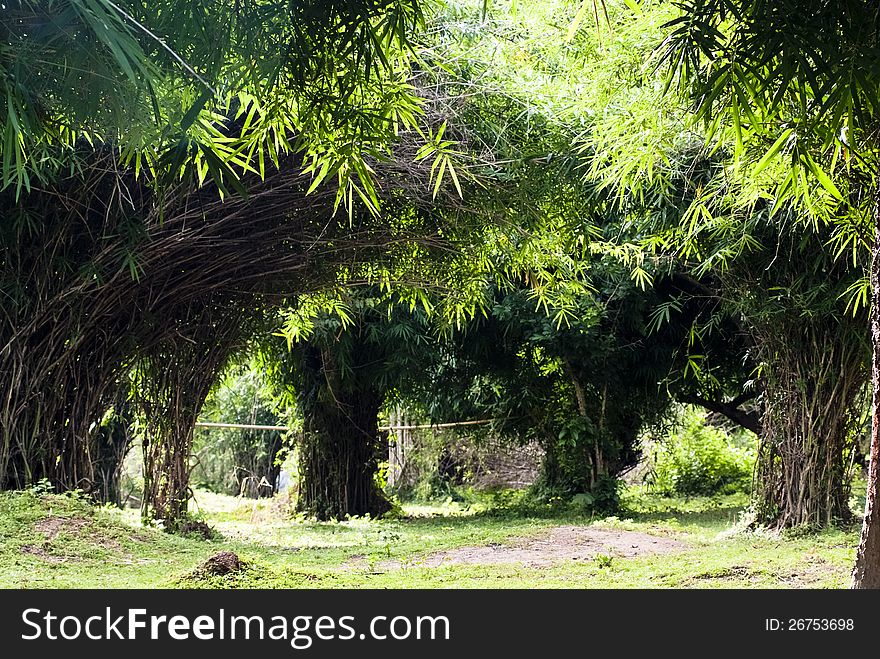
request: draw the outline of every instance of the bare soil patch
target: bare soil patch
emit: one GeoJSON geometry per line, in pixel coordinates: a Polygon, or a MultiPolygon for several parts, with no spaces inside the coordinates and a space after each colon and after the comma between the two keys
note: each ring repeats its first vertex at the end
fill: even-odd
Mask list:
{"type": "MultiPolygon", "coordinates": [[[[34,522],[34,531],[44,534],[41,551],[48,547],[52,547],[54,542],[61,533],[87,542],[93,545],[107,550],[118,551],[122,548],[120,542],[111,536],[91,519],[74,517],[67,517],[51,516],[34,522]]],[[[42,555],[37,552],[25,552],[37,555],[42,555]]]]}
{"type": "MultiPolygon", "coordinates": [[[[681,551],[689,547],[686,543],[672,538],[625,530],[574,526],[560,526],[550,529],[546,534],[509,544],[492,544],[483,546],[463,547],[431,554],[412,564],[423,567],[437,567],[447,565],[481,565],[520,564],[532,567],[540,567],[571,560],[591,560],[601,554],[613,557],[631,558],[643,555],[681,551]]],[[[401,561],[386,561],[379,564],[382,568],[391,569],[402,567],[401,561]]]]}
{"type": "Polygon", "coordinates": [[[70,557],[59,556],[51,554],[44,548],[34,545],[22,545],[19,550],[22,554],[26,554],[34,556],[51,563],[63,563],[68,561],[70,557]]]}
{"type": "Polygon", "coordinates": [[[50,516],[34,523],[35,530],[44,534],[47,541],[52,541],[63,531],[73,534],[81,530],[90,523],[89,520],[81,518],[67,518],[55,516],[50,516]]]}

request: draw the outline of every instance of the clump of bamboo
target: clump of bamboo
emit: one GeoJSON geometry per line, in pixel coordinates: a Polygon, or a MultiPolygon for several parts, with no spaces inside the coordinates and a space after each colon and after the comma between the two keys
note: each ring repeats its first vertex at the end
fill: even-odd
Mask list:
{"type": "Polygon", "coordinates": [[[342,274],[356,282],[361,263],[401,262],[401,253],[412,259],[414,250],[448,249],[447,240],[437,237],[438,217],[430,184],[430,163],[413,161],[415,146],[401,139],[401,158],[375,164],[380,194],[387,202],[385,213],[377,214],[355,207],[351,214],[336,206],[336,190],[326,185],[308,193],[311,177],[299,159],[290,155],[278,169],[246,181],[248,196],[220,196],[216,188],[185,181],[164,188],[160,194],[132,172],[117,168],[117,156],[110,147],[84,148],[78,166],[50,186],[16,198],[15,191],[0,192],[0,205],[8,216],[0,231],[0,289],[0,374],[6,386],[0,393],[0,489],[21,488],[46,478],[60,491],[78,488],[99,497],[106,496],[105,479],[96,467],[105,437],[99,430],[102,420],[128,386],[133,367],[141,370],[139,403],[156,406],[148,411],[149,470],[147,506],[154,508],[153,516],[174,518],[184,510],[185,462],[193,425],[213,378],[256,318],[294,296],[332,286],[342,274]]]}

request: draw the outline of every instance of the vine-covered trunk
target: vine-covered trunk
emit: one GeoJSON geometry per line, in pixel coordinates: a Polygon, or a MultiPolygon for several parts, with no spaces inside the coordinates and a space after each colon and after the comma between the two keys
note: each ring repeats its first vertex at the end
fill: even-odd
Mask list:
{"type": "Polygon", "coordinates": [[[864,355],[861,344],[849,340],[851,334],[839,327],[835,319],[807,321],[776,333],[767,374],[762,436],[756,472],[755,507],[758,524],[781,528],[809,525],[821,527],[851,520],[852,514],[849,505],[855,438],[864,388],[864,355]]]}
{"type": "Polygon", "coordinates": [[[189,458],[191,451],[194,424],[197,416],[191,409],[178,411],[175,420],[143,441],[144,473],[144,489],[142,503],[142,515],[145,520],[162,522],[167,531],[175,531],[186,516],[190,494],[189,483],[189,458]]]}
{"type": "Polygon", "coordinates": [[[872,304],[870,325],[872,344],[872,425],[865,513],[855,565],[852,576],[852,589],[880,589],[880,502],[878,502],[878,488],[880,488],[880,193],[878,191],[875,214],[875,242],[873,248],[871,274],[872,304]]]}
{"type": "MultiPolygon", "coordinates": [[[[120,180],[108,164],[109,153],[95,151],[92,158],[85,158],[81,169],[21,196],[8,189],[0,193],[4,219],[0,234],[0,287],[3,291],[0,318],[0,482],[0,489],[23,488],[46,478],[57,491],[79,489],[101,499],[110,496],[106,473],[113,470],[107,461],[116,450],[102,444],[104,439],[97,430],[124,380],[132,333],[126,331],[132,311],[124,296],[110,294],[101,288],[119,289],[123,242],[134,247],[135,235],[125,232],[133,205],[144,205],[149,193],[124,176],[120,180]],[[104,459],[104,464],[97,468],[94,462],[104,459]]],[[[129,275],[126,289],[137,287],[129,275]]]]}
{"type": "Polygon", "coordinates": [[[379,488],[375,478],[380,451],[384,443],[377,430],[379,406],[374,400],[361,400],[341,408],[331,403],[318,406],[308,424],[299,456],[299,469],[301,477],[298,509],[321,520],[341,519],[347,516],[380,515],[390,510],[390,503],[379,488]]]}
{"type": "Polygon", "coordinates": [[[384,396],[368,382],[345,383],[330,351],[322,351],[320,362],[312,362],[316,385],[313,398],[303,410],[305,418],[305,432],[299,451],[300,490],[297,505],[298,510],[322,520],[341,519],[347,516],[381,515],[392,507],[376,481],[379,460],[388,439],[378,431],[379,415],[384,396]]]}

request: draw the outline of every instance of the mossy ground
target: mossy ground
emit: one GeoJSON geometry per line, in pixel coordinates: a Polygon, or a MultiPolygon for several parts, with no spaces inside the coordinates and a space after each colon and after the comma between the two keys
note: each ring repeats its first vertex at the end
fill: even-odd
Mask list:
{"type": "Polygon", "coordinates": [[[396,518],[377,520],[367,518],[321,523],[293,518],[284,499],[252,501],[201,492],[196,495],[196,513],[221,533],[221,538],[180,537],[139,525],[136,511],[98,508],[75,496],[30,491],[0,494],[0,587],[9,588],[673,588],[841,588],[847,585],[859,533],[856,527],[786,534],[744,531],[741,517],[747,500],[743,495],[683,500],[655,497],[636,490],[624,498],[624,513],[602,519],[560,503],[530,504],[518,494],[477,497],[468,504],[451,502],[406,506],[396,518]],[[525,542],[562,525],[633,531],[673,538],[684,544],[680,550],[628,558],[600,553],[591,560],[559,561],[545,567],[514,564],[456,564],[429,566],[424,559],[434,553],[466,547],[501,546],[525,542]],[[247,563],[243,571],[221,576],[199,574],[197,566],[220,551],[234,551],[247,563]]]}

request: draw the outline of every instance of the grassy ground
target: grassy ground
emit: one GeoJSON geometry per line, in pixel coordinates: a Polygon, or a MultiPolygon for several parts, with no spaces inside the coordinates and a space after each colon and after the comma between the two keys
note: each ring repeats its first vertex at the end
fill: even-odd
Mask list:
{"type": "Polygon", "coordinates": [[[177,587],[318,588],[654,588],[833,588],[846,587],[857,543],[857,528],[798,534],[753,533],[742,530],[741,515],[746,500],[742,495],[684,500],[658,498],[635,491],[625,498],[625,513],[601,520],[559,505],[525,506],[517,496],[484,497],[467,505],[451,503],[404,507],[404,515],[394,519],[317,523],[291,518],[285,500],[252,501],[200,492],[196,499],[198,513],[223,536],[215,540],[174,536],[138,525],[136,512],[96,508],[77,498],[32,492],[0,493],[0,588],[156,588],[177,587]],[[600,552],[587,559],[558,561],[537,567],[517,563],[435,564],[431,556],[465,547],[478,548],[524,546],[561,527],[589,527],[608,536],[637,532],[674,542],[676,550],[628,558],[613,552],[600,552]],[[205,577],[193,572],[201,562],[221,551],[234,551],[249,564],[245,571],[223,577],[205,577]]]}

